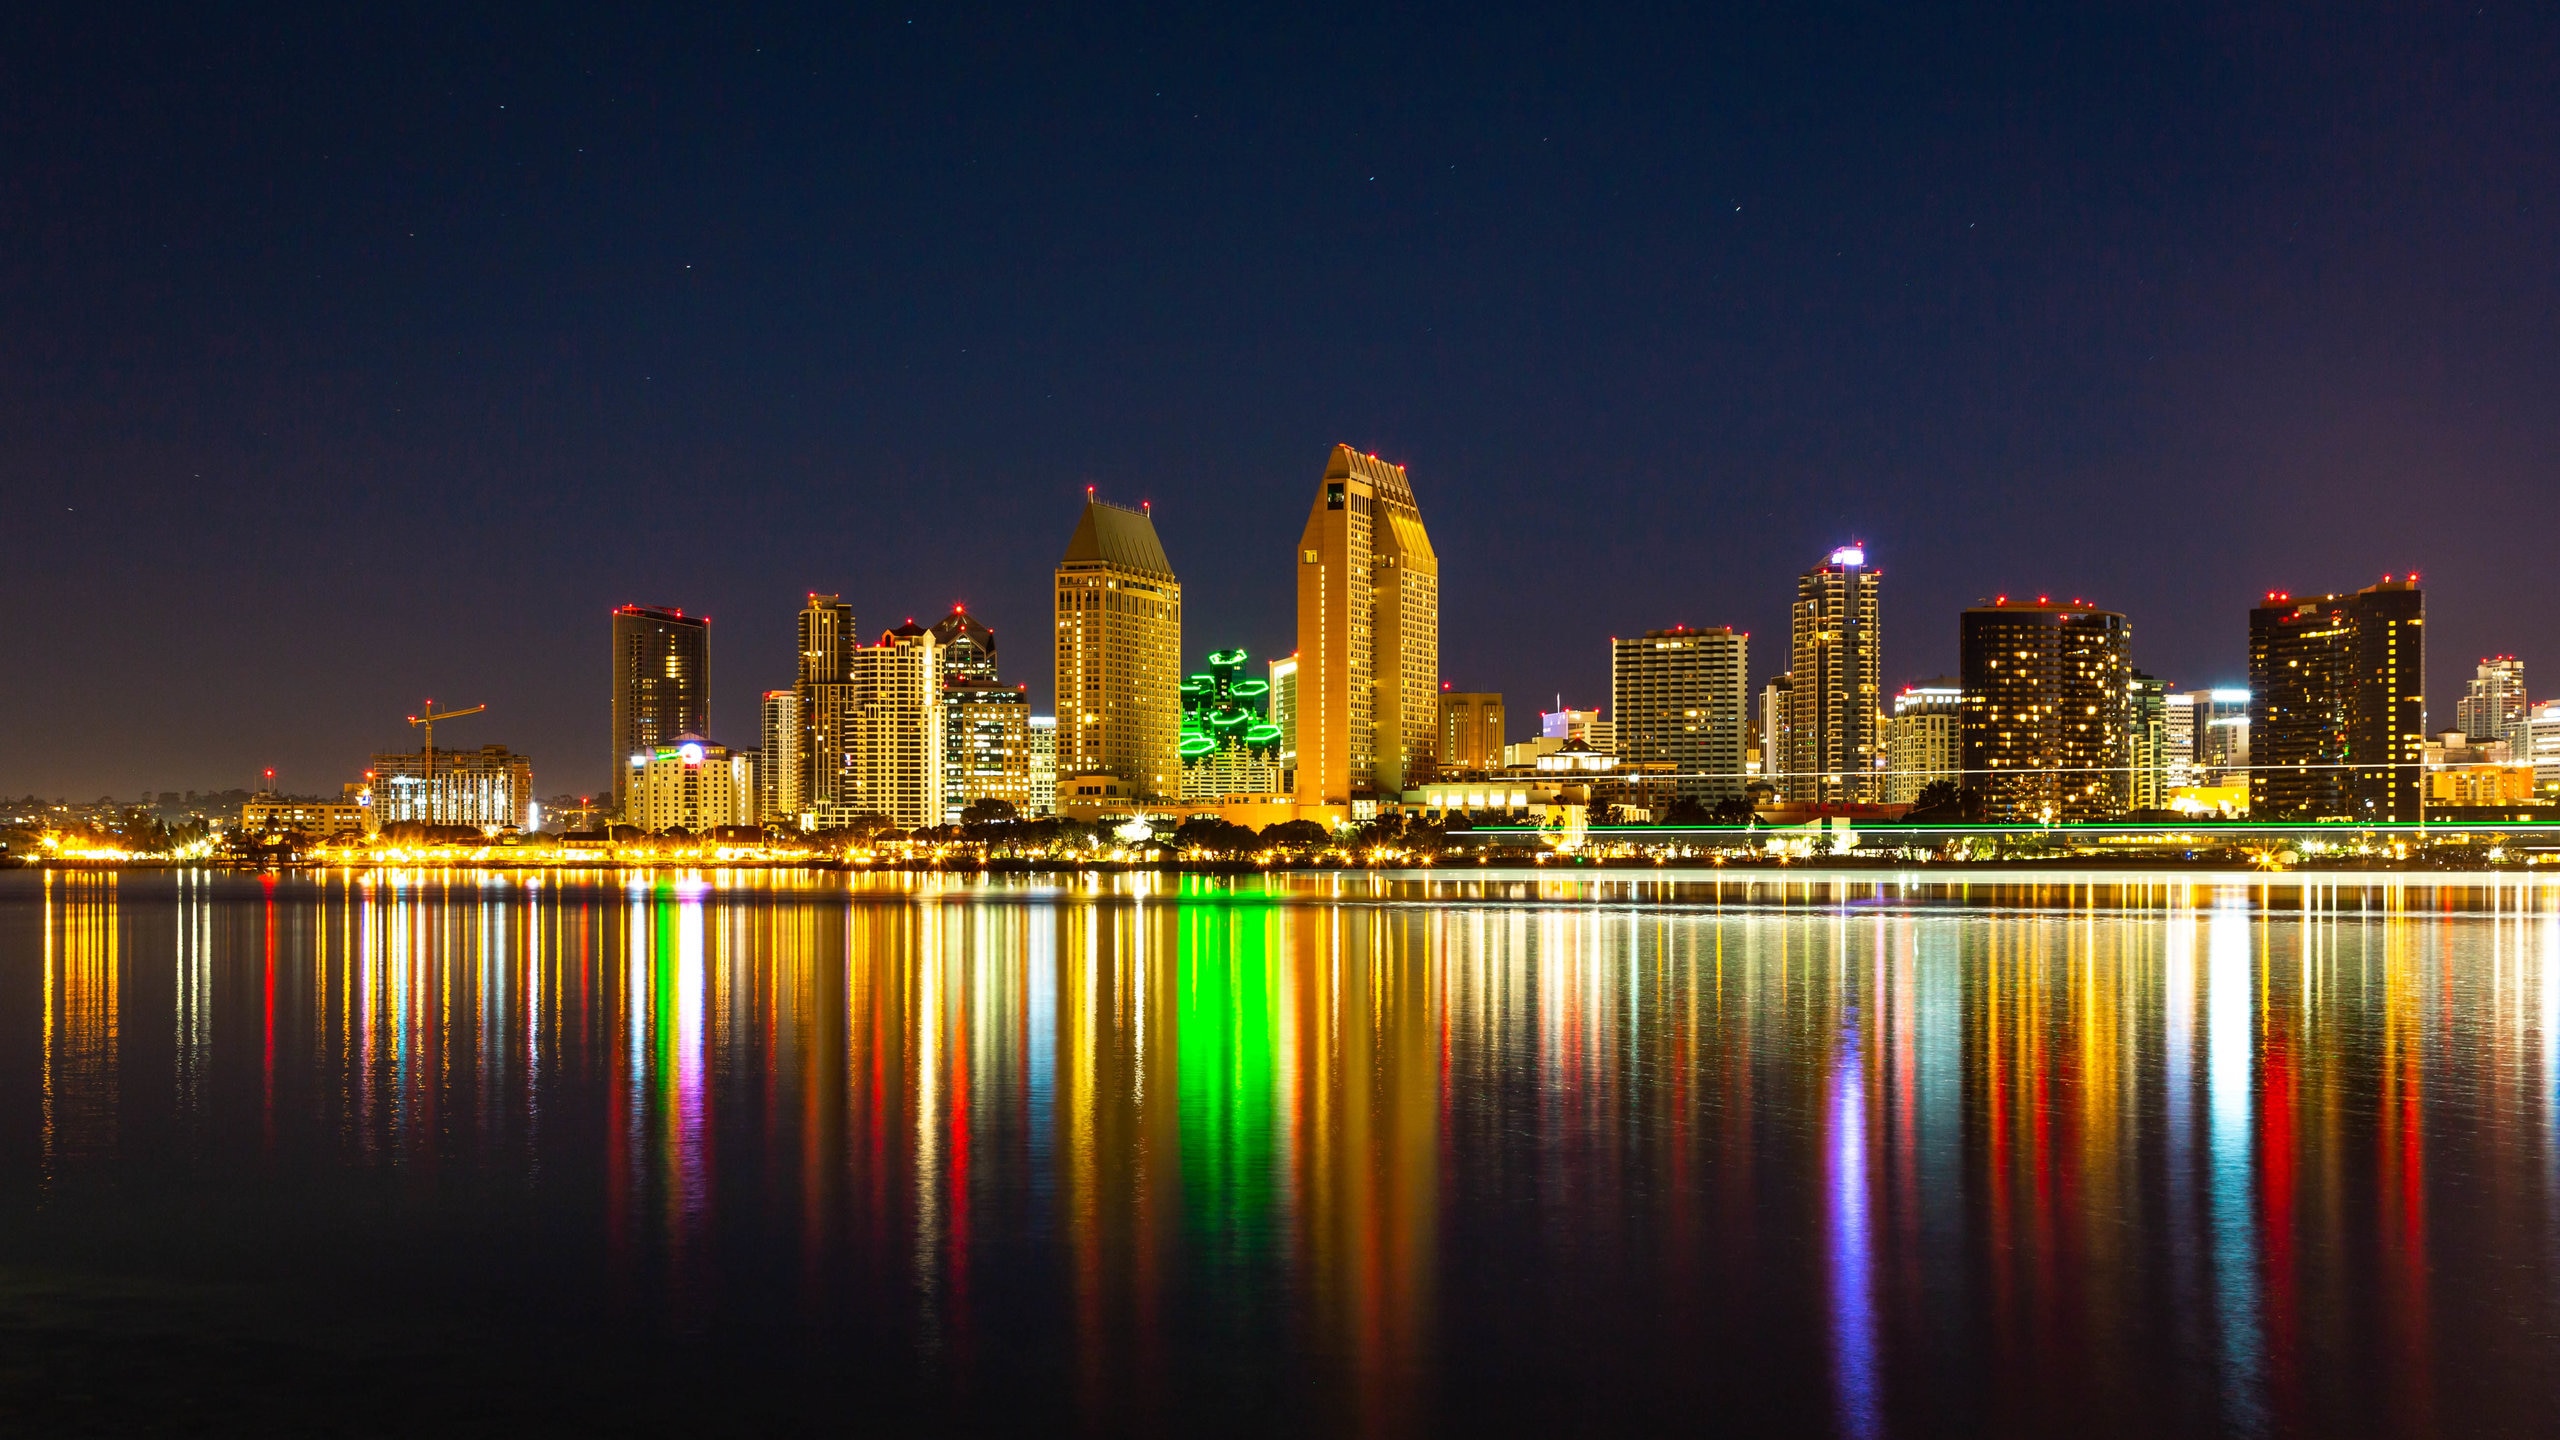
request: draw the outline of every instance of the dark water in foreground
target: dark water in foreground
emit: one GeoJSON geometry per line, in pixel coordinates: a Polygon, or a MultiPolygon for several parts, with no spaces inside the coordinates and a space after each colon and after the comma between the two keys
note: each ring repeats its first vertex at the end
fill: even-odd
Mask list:
{"type": "Polygon", "coordinates": [[[2553,1433],[2560,1418],[2560,887],[2308,889],[2188,882],[1967,892],[1521,879],[993,882],[910,877],[371,877],[0,876],[0,1422],[20,1434],[135,1430],[1374,1433],[2553,1433]]]}

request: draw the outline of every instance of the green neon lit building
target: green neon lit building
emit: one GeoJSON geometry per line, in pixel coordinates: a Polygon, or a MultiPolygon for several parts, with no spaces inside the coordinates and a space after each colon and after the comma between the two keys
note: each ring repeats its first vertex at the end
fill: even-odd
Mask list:
{"type": "Polygon", "coordinates": [[[1207,799],[1233,795],[1275,793],[1280,789],[1279,754],[1282,732],[1269,715],[1269,682],[1244,675],[1249,657],[1241,648],[1210,652],[1203,670],[1185,677],[1180,686],[1182,712],[1179,751],[1182,767],[1182,799],[1207,799]]]}

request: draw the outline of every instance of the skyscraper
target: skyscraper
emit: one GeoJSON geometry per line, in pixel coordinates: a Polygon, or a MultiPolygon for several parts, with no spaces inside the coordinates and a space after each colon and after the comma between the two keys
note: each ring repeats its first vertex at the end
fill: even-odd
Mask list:
{"type": "Polygon", "coordinates": [[[798,653],[796,681],[801,738],[797,759],[801,805],[796,813],[816,825],[840,823],[847,812],[841,808],[845,727],[856,699],[848,686],[848,656],[860,646],[853,609],[835,595],[810,592],[796,622],[798,653]]]}
{"type": "Polygon", "coordinates": [[[1443,776],[1454,774],[1485,774],[1501,767],[1506,722],[1503,698],[1499,692],[1459,692],[1444,690],[1439,696],[1440,736],[1436,751],[1437,767],[1443,776]]]}
{"type": "Polygon", "coordinates": [[[1960,620],[1963,763],[1966,781],[1984,792],[1987,819],[2061,824],[2119,817],[2130,803],[2129,627],[2122,615],[2078,604],[2003,602],[1963,610],[1960,620]]]}
{"type": "Polygon", "coordinates": [[[2527,701],[2522,661],[2512,656],[2483,657],[2457,706],[2455,724],[2472,742],[2515,741],[2526,719],[2527,701]]]}
{"type": "Polygon", "coordinates": [[[1801,575],[1793,612],[1789,732],[1791,755],[1781,792],[1786,798],[1807,801],[1867,801],[1879,798],[1876,777],[1882,756],[1879,718],[1881,707],[1879,572],[1868,567],[1863,547],[1855,543],[1833,550],[1826,561],[1801,575]]]}
{"type": "Polygon", "coordinates": [[[1130,782],[1141,799],[1172,799],[1179,786],[1181,589],[1146,510],[1133,510],[1093,500],[1089,498],[1055,575],[1055,701],[1058,712],[1058,769],[1061,777],[1106,773],[1130,782]]]}
{"type": "Polygon", "coordinates": [[[1673,767],[1670,794],[1688,800],[1718,800],[1743,796],[1748,701],[1748,636],[1723,626],[1696,630],[1681,626],[1612,640],[1611,712],[1615,723],[1615,755],[1627,762],[1669,762],[1673,767]]]}
{"type": "Polygon", "coordinates": [[[2166,809],[2170,800],[2172,756],[2167,688],[2163,681],[2137,670],[2129,672],[2127,703],[2130,767],[2128,804],[2135,812],[2166,809]]]}
{"type": "Polygon", "coordinates": [[[2415,823],[2419,816],[2424,748],[2422,595],[2414,575],[2407,581],[2386,580],[2353,593],[2300,597],[2275,591],[2250,612],[2250,812],[2253,818],[2415,823]]]}
{"type": "Polygon", "coordinates": [[[817,714],[809,728],[820,744],[812,765],[811,811],[820,827],[842,826],[875,816],[905,828],[941,823],[943,802],[943,701],[936,647],[929,629],[886,632],[875,645],[850,647],[842,654],[842,680],[815,684],[817,714]]]}
{"type": "Polygon", "coordinates": [[[1404,468],[1337,444],[1332,451],[1299,544],[1297,571],[1297,657],[1301,666],[1296,730],[1297,796],[1303,805],[1346,805],[1394,794],[1430,779],[1437,736],[1437,563],[1404,468]]]}
{"type": "Polygon", "coordinates": [[[954,679],[990,683],[998,680],[996,635],[994,631],[967,613],[964,606],[955,604],[953,611],[931,627],[939,648],[940,661],[946,682],[954,679]]]}
{"type": "Polygon", "coordinates": [[[954,824],[968,806],[982,800],[1004,800],[1026,815],[1030,808],[1029,702],[1026,689],[1000,683],[996,632],[958,606],[930,628],[937,647],[944,700],[944,818],[954,824]]]}
{"type": "Polygon", "coordinates": [[[613,611],[612,786],[614,814],[621,815],[627,795],[630,757],[673,743],[679,735],[708,735],[708,616],[686,616],[682,610],[628,605],[613,611]]]}
{"type": "Polygon", "coordinates": [[[806,806],[805,723],[798,689],[767,690],[762,697],[762,746],[758,769],[758,820],[763,823],[796,826],[806,806]]]}

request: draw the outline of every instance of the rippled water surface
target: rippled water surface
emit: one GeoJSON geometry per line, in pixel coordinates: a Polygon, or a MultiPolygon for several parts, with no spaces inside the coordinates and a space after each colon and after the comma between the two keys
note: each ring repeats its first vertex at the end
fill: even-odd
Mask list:
{"type": "Polygon", "coordinates": [[[1044,881],[912,877],[30,874],[0,875],[0,1424],[78,1430],[1122,1432],[1241,1433],[2552,1433],[2560,1397],[2560,889],[2160,879],[1927,890],[1860,879],[1787,884],[1492,876],[1044,881]]]}

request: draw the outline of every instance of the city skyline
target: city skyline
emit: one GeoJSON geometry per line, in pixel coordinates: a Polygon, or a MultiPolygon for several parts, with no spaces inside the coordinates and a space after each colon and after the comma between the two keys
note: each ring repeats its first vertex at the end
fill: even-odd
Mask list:
{"type": "MultiPolygon", "coordinates": [[[[744,701],[732,701],[734,708],[715,712],[702,738],[732,748],[755,749],[769,742],[765,713],[771,690],[763,685],[766,676],[732,676],[733,681],[750,692],[744,701]]],[[[1925,648],[1933,628],[1924,617],[1902,618],[1896,601],[1893,643],[1882,651],[1884,721],[1889,723],[1892,694],[1908,686],[1926,683],[1931,677],[1958,669],[1954,662],[1943,667],[1906,663],[1904,647],[1925,648]]],[[[2448,693],[2427,692],[2426,724],[2430,733],[2455,727],[2456,706],[2468,688],[2475,661],[2466,658],[2459,663],[2463,673],[2438,681],[2434,674],[2456,663],[2440,655],[2428,658],[2430,684],[2445,683],[2448,693]]],[[[593,793],[600,804],[611,804],[617,774],[599,774],[591,788],[585,777],[576,773],[577,758],[565,752],[535,779],[535,788],[544,795],[593,793]]],[[[688,633],[701,638],[710,632],[710,616],[679,605],[625,604],[615,606],[617,664],[623,643],[622,632],[637,617],[653,622],[678,621],[688,633]]],[[[857,606],[841,600],[837,594],[803,590],[792,592],[805,600],[797,619],[799,646],[809,643],[809,616],[822,605],[843,616],[837,625],[857,627],[838,637],[836,643],[857,649],[866,645],[856,621],[857,606]]],[[[1626,636],[1599,636],[1594,643],[1603,650],[1601,683],[1596,694],[1585,691],[1553,691],[1570,707],[1610,706],[1609,655],[1625,643],[1626,636]]],[[[1783,651],[1776,660],[1754,657],[1748,678],[1750,687],[1749,724],[1756,727],[1761,723],[1760,692],[1763,686],[1788,674],[1783,651]]],[[[1052,673],[1044,665],[1006,681],[1007,688],[1028,694],[1027,708],[1044,716],[1055,714],[1053,696],[1042,693],[1052,687],[1040,683],[1052,673]]],[[[308,777],[269,778],[283,794],[329,794],[357,772],[351,769],[346,775],[325,774],[308,777]]],[[[972,609],[966,601],[954,600],[948,613],[934,628],[937,635],[964,621],[969,630],[985,635],[991,628],[983,612],[972,609]]],[[[1098,503],[1103,511],[1119,511],[1142,518],[1152,527],[1158,518],[1150,502],[1132,509],[1097,500],[1094,486],[1086,486],[1083,495],[1089,507],[1098,503]]],[[[1873,546],[1863,539],[1831,548],[1815,561],[1815,573],[1837,563],[1840,555],[1856,549],[1860,563],[1866,563],[1865,550],[1873,546]]],[[[719,626],[723,647],[735,644],[770,643],[771,636],[743,636],[738,632],[745,627],[719,626]]],[[[2173,674],[2165,680],[2182,691],[2209,688],[2231,688],[2232,682],[2221,679],[2199,687],[2185,677],[2173,674]]],[[[2524,663],[2512,654],[2483,654],[2475,663],[2484,670],[2493,663],[2521,668],[2524,663]]],[[[1535,719],[1541,708],[1534,698],[1522,711],[1529,727],[1510,738],[1527,738],[1535,734],[1535,719]]],[[[1950,641],[1960,641],[1960,618],[1972,605],[1949,613],[1944,628],[1950,641]]],[[[805,677],[814,656],[796,652],[786,668],[805,677]]],[[[919,632],[918,622],[908,613],[902,626],[881,626],[886,633],[919,632]]],[[[2238,668],[2245,685],[2247,632],[2244,615],[2239,645],[2243,658],[2238,668]]],[[[2144,653],[2137,642],[2131,662],[2135,668],[2144,668],[2144,653]]],[[[1683,624],[1665,628],[1701,630],[1723,629],[1721,625],[1700,626],[1683,624]]],[[[483,722],[504,727],[503,715],[480,716],[483,722]]],[[[1884,732],[1880,726],[1874,741],[1877,755],[1882,756],[1884,732]]],[[[368,755],[379,754],[392,747],[374,744],[363,747],[368,755]]],[[[511,740],[507,742],[521,755],[535,754],[529,748],[511,740]]],[[[151,790],[170,788],[146,780],[141,788],[151,790]]],[[[617,735],[623,727],[618,704],[614,725],[617,735]]],[[[1561,656],[1553,671],[1572,668],[1561,656]]],[[[882,607],[881,612],[912,610],[892,605],[882,607]]],[[[797,761],[802,765],[810,764],[812,757],[804,753],[797,761]]],[[[1797,575],[1796,591],[1801,595],[1804,575],[1797,575]]],[[[193,786],[209,791],[228,787],[216,785],[193,786]]],[[[1879,573],[1885,568],[1880,557],[1872,566],[1879,573]]],[[[1337,456],[1349,452],[1349,447],[1336,445],[1337,456]]],[[[1957,642],[1946,646],[1950,656],[1958,650],[1957,642]]],[[[1735,634],[1747,637],[1748,631],[1734,625],[1735,634]]],[[[815,717],[803,716],[802,726],[812,724],[815,717]]],[[[2038,604],[2050,600],[2050,596],[2035,596],[2038,604]]],[[[1985,596],[1976,605],[1988,603],[1996,597],[1985,596]]],[[[2085,606],[2090,602],[2074,597],[2073,603],[2085,606]]],[[[622,690],[618,683],[613,690],[618,700],[622,690]]],[[[1775,633],[1784,636],[1788,630],[1782,625],[1775,633]]],[[[1898,575],[1905,562],[1897,562],[1894,567],[1898,575]]],[[[2004,595],[1995,598],[2006,604],[2011,598],[2004,595]]],[[[714,674],[726,671],[726,660],[714,674]]],[[[1772,562],[1785,569],[1782,558],[1772,562]]],[[[2414,582],[2418,572],[2406,572],[2414,582]]],[[[1365,457],[1369,463],[1377,463],[1374,457],[1365,457]]],[[[1444,689],[1457,683],[1451,678],[1444,689]]],[[[114,794],[123,792],[111,790],[101,793],[114,794]]],[[[2126,617],[2138,622],[2141,616],[2126,617]]],[[[1882,799],[1882,788],[1875,793],[1882,799]]]]}
{"type": "Polygon", "coordinates": [[[833,590],[873,618],[970,608],[1018,635],[1039,619],[1055,539],[1037,518],[1090,484],[1125,504],[1154,501],[1194,634],[1275,657],[1294,647],[1281,572],[1237,538],[1296,524],[1311,446],[1349,438],[1425,477],[1435,546],[1449,562],[1439,671],[1459,688],[1593,704],[1607,691],[1607,636],[1729,624],[1775,658],[1789,574],[1855,536],[1893,573],[1887,688],[1955,668],[1951,615],[1989,593],[2081,595],[2133,618],[2138,666],[2183,688],[2240,684],[2246,647],[2230,617],[2267,590],[2345,591],[2412,568],[2437,577],[2430,724],[2444,723],[2476,656],[2560,659],[2560,591],[2535,538],[2558,530],[2560,209],[2522,201],[2560,186],[2553,16],[2520,10],[2369,17],[2321,31],[2184,13],[1941,15],[1882,7],[1749,17],[1362,13],[1335,25],[1044,17],[525,14],[501,33],[350,13],[296,26],[289,45],[254,20],[133,27],[73,11],[30,26],[3,65],[4,178],[37,217],[0,272],[0,482],[14,503],[0,542],[0,597],[31,619],[15,675],[38,702],[0,718],[0,789],[66,794],[326,782],[399,740],[421,696],[492,705],[483,734],[597,786],[595,614],[621,604],[681,606],[720,621],[712,712],[728,744],[787,665],[798,594],[833,590]],[[1305,105],[1337,86],[1395,98],[1376,114],[1305,105]],[[208,609],[224,622],[200,644],[175,619],[208,609]]]}

